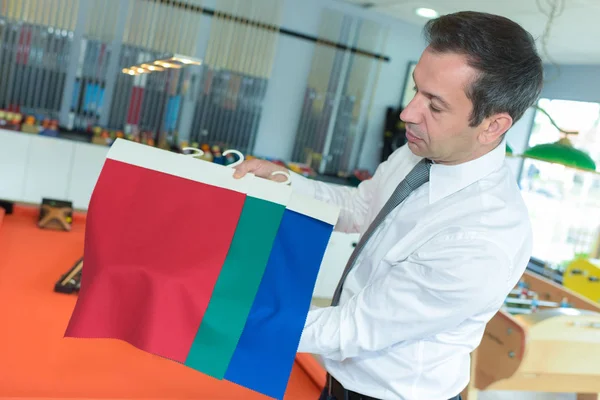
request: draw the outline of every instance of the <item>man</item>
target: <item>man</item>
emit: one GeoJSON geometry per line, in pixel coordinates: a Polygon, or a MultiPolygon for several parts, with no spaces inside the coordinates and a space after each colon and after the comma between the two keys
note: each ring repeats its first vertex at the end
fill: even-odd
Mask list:
{"type": "MultiPolygon", "coordinates": [[[[313,310],[308,315],[298,351],[320,355],[329,374],[328,384],[321,399],[357,399],[443,400],[457,397],[469,382],[470,354],[480,343],[486,324],[497,311],[526,268],[531,252],[532,240],[528,214],[515,180],[505,162],[505,133],[539,97],[544,72],[532,37],[514,22],[499,16],[472,12],[459,12],[430,21],[425,28],[428,44],[415,69],[416,96],[399,116],[407,123],[407,143],[379,166],[373,177],[356,188],[336,187],[292,175],[293,189],[342,206],[342,211],[336,229],[345,232],[360,232],[362,237],[335,294],[332,306],[313,310]]],[[[280,179],[273,172],[282,168],[264,161],[250,160],[237,167],[236,177],[251,172],[259,176],[280,179]]]]}

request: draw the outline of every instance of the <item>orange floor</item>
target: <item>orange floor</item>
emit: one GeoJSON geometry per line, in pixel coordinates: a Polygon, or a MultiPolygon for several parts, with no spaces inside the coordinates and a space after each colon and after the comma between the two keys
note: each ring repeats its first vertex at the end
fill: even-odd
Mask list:
{"type": "MultiPolygon", "coordinates": [[[[105,399],[227,399],[264,400],[269,398],[226,381],[218,381],[181,365],[143,352],[123,342],[112,340],[90,340],[63,338],[63,334],[76,301],[75,295],[60,294],[53,291],[54,284],[83,253],[85,215],[76,215],[71,233],[45,230],[36,228],[37,209],[16,207],[14,213],[3,217],[0,211],[0,398],[22,398],[49,399],[68,398],[105,399]]],[[[286,393],[285,400],[305,400],[318,399],[320,387],[324,382],[324,372],[309,355],[298,355],[286,393]]]]}

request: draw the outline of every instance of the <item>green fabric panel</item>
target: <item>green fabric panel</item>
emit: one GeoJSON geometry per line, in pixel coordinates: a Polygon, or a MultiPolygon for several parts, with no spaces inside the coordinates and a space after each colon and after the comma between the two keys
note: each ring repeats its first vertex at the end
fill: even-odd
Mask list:
{"type": "Polygon", "coordinates": [[[209,304],[186,360],[185,365],[219,379],[223,379],[245,325],[249,313],[263,276],[280,223],[286,206],[247,196],[242,211],[229,251],[217,281],[209,304]]]}

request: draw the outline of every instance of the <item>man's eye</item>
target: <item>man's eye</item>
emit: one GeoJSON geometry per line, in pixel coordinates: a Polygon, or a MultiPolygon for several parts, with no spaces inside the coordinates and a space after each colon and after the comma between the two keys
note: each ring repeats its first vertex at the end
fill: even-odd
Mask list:
{"type": "Polygon", "coordinates": [[[436,113],[441,112],[441,110],[434,107],[435,106],[430,105],[430,108],[432,112],[436,113]]]}

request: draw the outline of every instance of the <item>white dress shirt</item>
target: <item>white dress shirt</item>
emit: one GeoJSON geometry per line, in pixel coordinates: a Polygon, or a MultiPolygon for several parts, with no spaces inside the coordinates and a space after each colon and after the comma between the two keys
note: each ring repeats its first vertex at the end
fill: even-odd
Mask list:
{"type": "MultiPolygon", "coordinates": [[[[505,162],[505,142],[496,149],[473,161],[453,166],[433,164],[430,173],[430,181],[416,190],[388,216],[363,250],[345,282],[339,306],[310,310],[305,324],[298,351],[321,355],[326,370],[347,389],[381,399],[400,400],[445,400],[457,395],[467,386],[470,376],[470,354],[480,343],[486,324],[500,308],[509,292],[516,284],[526,268],[532,249],[532,236],[528,212],[510,168],[505,162]]],[[[376,171],[372,179],[362,182],[358,188],[335,186],[294,175],[291,182],[295,190],[338,205],[343,208],[335,230],[363,234],[399,183],[420,159],[405,146],[393,153],[376,171]]]]}

